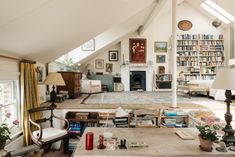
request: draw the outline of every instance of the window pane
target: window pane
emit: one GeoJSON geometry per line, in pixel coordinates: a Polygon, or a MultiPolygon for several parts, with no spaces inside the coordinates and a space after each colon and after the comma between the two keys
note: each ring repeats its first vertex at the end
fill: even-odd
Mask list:
{"type": "Polygon", "coordinates": [[[0,79],[0,122],[3,123],[7,123],[9,128],[13,126],[13,121],[18,120],[19,120],[19,111],[18,96],[19,90],[18,85],[18,81],[12,81],[14,80],[8,81],[1,81],[0,79]]]}

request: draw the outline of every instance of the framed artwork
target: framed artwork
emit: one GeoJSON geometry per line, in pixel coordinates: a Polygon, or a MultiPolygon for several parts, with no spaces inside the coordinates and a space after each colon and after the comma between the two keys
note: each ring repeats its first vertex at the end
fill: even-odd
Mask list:
{"type": "Polygon", "coordinates": [[[96,69],[104,69],[104,60],[102,59],[96,59],[95,61],[95,65],[96,69]]]}
{"type": "Polygon", "coordinates": [[[82,51],[94,51],[95,49],[95,39],[92,39],[82,45],[81,48],[82,51]]]}
{"type": "Polygon", "coordinates": [[[167,42],[156,41],[155,43],[154,41],[154,51],[157,52],[167,52],[167,42]]]}
{"type": "Polygon", "coordinates": [[[113,50],[109,51],[109,61],[118,61],[118,51],[116,50],[113,50]]]}
{"type": "Polygon", "coordinates": [[[140,38],[132,38],[130,40],[129,38],[129,43],[130,55],[129,53],[130,57],[130,62],[135,63],[146,63],[146,39],[140,38]]]}
{"type": "Polygon", "coordinates": [[[106,63],[106,72],[112,73],[113,71],[113,64],[111,63],[106,63]]]}
{"type": "Polygon", "coordinates": [[[165,60],[166,56],[164,55],[156,55],[156,63],[165,63],[165,60]]]}
{"type": "Polygon", "coordinates": [[[36,66],[35,71],[36,71],[36,75],[38,83],[38,84],[42,84],[43,82],[43,76],[44,78],[43,73],[43,69],[44,71],[43,66],[36,66]]]}
{"type": "Polygon", "coordinates": [[[158,73],[161,74],[165,74],[165,67],[163,66],[158,66],[158,73]]]}

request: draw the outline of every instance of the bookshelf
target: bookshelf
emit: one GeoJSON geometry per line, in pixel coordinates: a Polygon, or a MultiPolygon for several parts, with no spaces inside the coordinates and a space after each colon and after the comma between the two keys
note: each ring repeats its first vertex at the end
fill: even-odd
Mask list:
{"type": "Polygon", "coordinates": [[[159,124],[161,128],[184,128],[189,126],[189,117],[187,113],[181,110],[163,110],[160,116],[160,124],[159,124]]]}
{"type": "Polygon", "coordinates": [[[185,34],[181,35],[177,35],[177,59],[178,73],[182,71],[184,72],[184,80],[212,80],[215,78],[216,72],[218,68],[224,66],[224,41],[223,36],[222,34],[218,35],[204,34],[185,34]]]}
{"type": "Polygon", "coordinates": [[[172,75],[170,74],[156,74],[155,77],[156,78],[155,81],[156,85],[156,89],[171,89],[172,77],[172,75]]]}

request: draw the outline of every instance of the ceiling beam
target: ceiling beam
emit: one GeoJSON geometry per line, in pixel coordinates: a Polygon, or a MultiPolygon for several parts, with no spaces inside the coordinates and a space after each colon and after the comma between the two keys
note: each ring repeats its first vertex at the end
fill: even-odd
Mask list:
{"type": "Polygon", "coordinates": [[[141,24],[137,30],[137,33],[140,35],[142,35],[151,23],[152,22],[154,18],[158,16],[161,10],[167,2],[167,0],[156,0],[156,3],[154,3],[155,6],[153,8],[150,14],[142,26],[141,24]]]}

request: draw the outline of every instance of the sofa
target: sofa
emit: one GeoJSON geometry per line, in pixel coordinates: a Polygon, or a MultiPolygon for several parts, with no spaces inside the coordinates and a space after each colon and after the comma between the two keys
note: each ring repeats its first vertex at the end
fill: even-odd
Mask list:
{"type": "MultiPolygon", "coordinates": [[[[189,84],[198,84],[199,88],[201,86],[210,88],[209,89],[209,96],[214,98],[214,100],[223,100],[227,99],[225,97],[225,90],[213,89],[211,87],[214,80],[192,80],[187,83],[189,84]]],[[[232,94],[235,94],[235,92],[233,89],[232,94]]]]}
{"type": "Polygon", "coordinates": [[[101,81],[99,80],[90,80],[82,79],[81,82],[81,92],[84,93],[89,93],[89,94],[102,92],[101,83],[101,81]]]}

